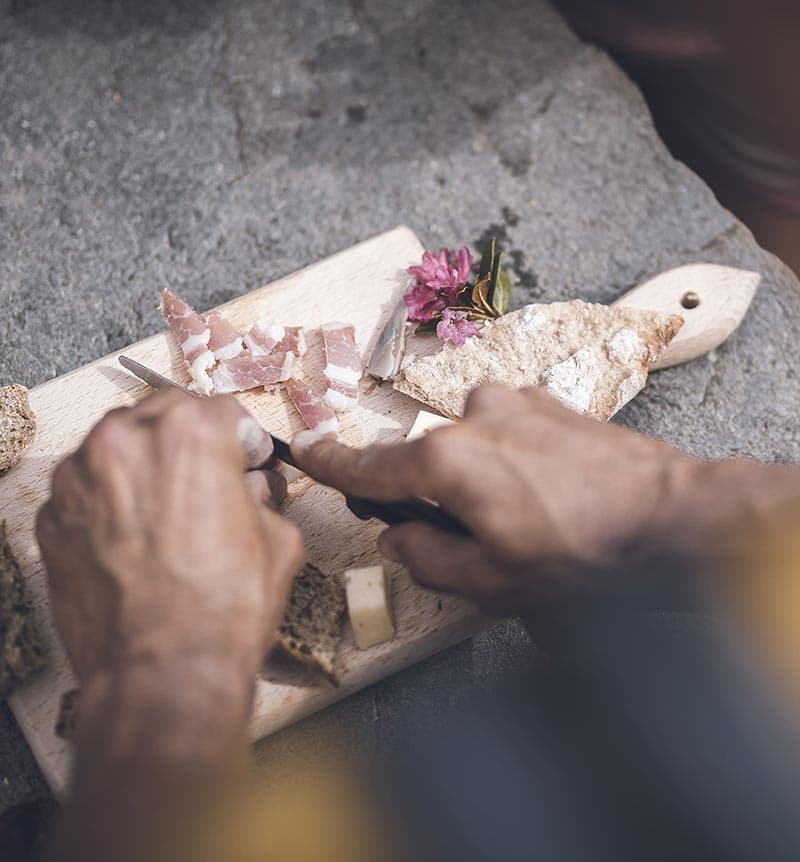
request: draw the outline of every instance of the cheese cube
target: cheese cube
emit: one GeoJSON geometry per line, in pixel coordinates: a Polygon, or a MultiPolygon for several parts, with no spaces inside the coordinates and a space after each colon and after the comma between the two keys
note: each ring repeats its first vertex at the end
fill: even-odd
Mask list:
{"type": "Polygon", "coordinates": [[[392,639],[395,633],[391,609],[390,583],[382,564],[368,567],[348,570],[344,574],[344,578],[348,611],[357,647],[362,650],[379,643],[392,639]]]}
{"type": "Polygon", "coordinates": [[[423,436],[433,429],[444,426],[454,424],[452,420],[427,411],[420,410],[410,430],[406,436],[407,442],[423,436]]]}

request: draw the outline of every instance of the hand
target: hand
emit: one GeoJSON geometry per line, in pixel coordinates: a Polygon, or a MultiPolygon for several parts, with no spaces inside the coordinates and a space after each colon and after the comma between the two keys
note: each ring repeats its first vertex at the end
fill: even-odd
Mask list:
{"type": "Polygon", "coordinates": [[[157,393],[133,407],[112,411],[91,431],[82,446],[55,469],[51,497],[39,514],[37,533],[49,579],[52,612],[75,671],[84,685],[103,672],[138,663],[154,666],[161,675],[171,666],[196,664],[204,675],[221,664],[232,677],[250,686],[278,627],[291,579],[304,559],[300,532],[273,509],[285,493],[285,482],[276,472],[244,474],[245,456],[236,436],[244,412],[233,398],[196,399],[177,393],[157,393]]]}
{"type": "Polygon", "coordinates": [[[537,388],[513,392],[493,385],[474,390],[467,402],[464,420],[454,426],[438,429],[415,441],[390,446],[374,445],[357,451],[304,431],[295,437],[291,447],[299,467],[316,479],[351,494],[391,501],[412,496],[431,498],[465,522],[474,531],[475,539],[453,537],[421,523],[396,526],[381,535],[380,546],[385,555],[406,565],[414,578],[427,587],[464,595],[489,611],[518,612],[542,590],[544,575],[562,572],[564,564],[605,562],[622,544],[672,518],[681,495],[707,467],[660,442],[622,428],[577,415],[537,388]]]}

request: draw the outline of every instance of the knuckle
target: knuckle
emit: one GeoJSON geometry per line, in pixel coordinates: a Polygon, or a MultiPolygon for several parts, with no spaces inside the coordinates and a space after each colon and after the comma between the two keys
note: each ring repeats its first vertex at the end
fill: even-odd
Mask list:
{"type": "MultiPolygon", "coordinates": [[[[540,386],[530,386],[520,390],[520,395],[524,398],[527,405],[539,410],[553,408],[559,412],[568,410],[559,399],[540,386]]],[[[574,411],[571,411],[575,416],[574,411]]]]}
{"type": "Polygon", "coordinates": [[[227,394],[215,396],[203,402],[198,399],[192,399],[199,405],[205,404],[209,410],[222,417],[228,418],[232,417],[237,419],[246,414],[241,405],[233,395],[227,394]]]}
{"type": "Polygon", "coordinates": [[[200,400],[179,392],[170,393],[164,405],[164,416],[166,420],[181,422],[190,422],[203,412],[204,403],[200,400]]]}
{"type": "Polygon", "coordinates": [[[419,447],[421,460],[426,467],[439,463],[442,458],[450,449],[452,445],[452,440],[451,436],[445,433],[448,429],[436,429],[428,434],[420,440],[419,447]]]}
{"type": "Polygon", "coordinates": [[[162,415],[159,427],[161,433],[174,439],[177,444],[204,445],[219,436],[219,430],[214,411],[208,403],[177,393],[177,397],[171,401],[162,415]]]}
{"type": "Polygon", "coordinates": [[[452,462],[458,455],[463,437],[463,429],[456,426],[435,429],[420,440],[420,454],[422,464],[426,471],[452,462]]]}
{"type": "Polygon", "coordinates": [[[497,402],[505,395],[509,394],[509,390],[498,384],[487,383],[472,389],[468,395],[465,407],[465,412],[483,412],[496,406],[497,402]]]}
{"type": "Polygon", "coordinates": [[[385,452],[385,444],[373,444],[361,449],[353,449],[331,440],[325,439],[314,446],[315,474],[324,482],[360,493],[379,475],[385,452]]]}
{"type": "Polygon", "coordinates": [[[81,448],[82,452],[88,463],[92,464],[105,461],[127,447],[130,435],[130,428],[129,423],[122,415],[112,412],[102,419],[90,432],[81,448]]]}

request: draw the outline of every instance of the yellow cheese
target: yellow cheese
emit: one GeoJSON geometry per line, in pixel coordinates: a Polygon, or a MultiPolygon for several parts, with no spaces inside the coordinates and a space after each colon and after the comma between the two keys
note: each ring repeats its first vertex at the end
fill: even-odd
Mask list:
{"type": "Polygon", "coordinates": [[[344,573],[344,578],[348,611],[357,647],[362,650],[374,645],[394,638],[395,633],[391,609],[390,583],[382,565],[349,570],[344,573]]]}
{"type": "Polygon", "coordinates": [[[454,424],[452,420],[427,411],[420,410],[411,428],[406,437],[407,442],[423,436],[432,430],[439,427],[454,424]]]}

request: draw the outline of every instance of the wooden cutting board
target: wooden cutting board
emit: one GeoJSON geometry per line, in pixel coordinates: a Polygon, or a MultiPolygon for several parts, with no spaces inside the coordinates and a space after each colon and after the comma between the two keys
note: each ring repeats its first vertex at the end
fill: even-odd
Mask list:
{"type": "MultiPolygon", "coordinates": [[[[0,519],[6,519],[10,544],[20,563],[48,649],[47,666],[11,698],[11,706],[49,783],[57,791],[63,790],[69,775],[70,746],[55,736],[54,728],[62,693],[76,685],[49,618],[44,573],[34,535],[35,514],[48,496],[51,471],[56,462],[79,445],[87,431],[111,408],[131,404],[146,394],[146,387],[119,367],[116,353],[33,389],[29,399],[38,419],[38,437],[21,462],[0,478],[0,519]]],[[[367,357],[389,312],[395,307],[406,284],[405,267],[419,261],[424,247],[410,230],[401,226],[220,307],[243,330],[263,316],[285,325],[301,324],[311,330],[332,319],[353,323],[362,353],[367,357]]],[[[357,650],[348,627],[336,661],[341,669],[341,686],[302,686],[270,672],[258,681],[251,730],[253,740],[268,735],[370,684],[470,636],[485,622],[472,606],[457,599],[425,592],[414,586],[400,566],[386,564],[392,576],[397,635],[393,641],[362,651],[357,650]]],[[[683,345],[680,334],[674,343],[682,362],[715,346],[739,324],[758,281],[757,275],[699,264],[670,271],[627,295],[630,300],[665,311],[678,310],[688,284],[705,298],[685,333],[695,340],[683,345]],[[715,302],[706,302],[704,290],[714,279],[721,279],[715,302]],[[721,310],[733,307],[737,310],[721,329],[718,324],[721,310]],[[705,326],[706,317],[717,328],[705,326]]],[[[284,511],[303,531],[309,560],[328,572],[379,562],[376,544],[380,524],[360,522],[348,511],[338,493],[303,479],[293,483],[284,511]]],[[[401,440],[409,430],[421,404],[393,390],[389,384],[363,386],[358,407],[341,418],[341,439],[352,446],[401,440]]],[[[181,383],[189,383],[180,353],[166,331],[124,349],[124,353],[181,383]]],[[[301,422],[283,394],[258,392],[241,396],[243,402],[269,430],[286,439],[301,428],[301,422]]],[[[304,364],[314,376],[321,375],[322,360],[318,337],[311,335],[304,364]]]]}
{"type": "MultiPolygon", "coordinates": [[[[30,390],[30,400],[38,421],[38,437],[21,462],[0,479],[0,518],[7,520],[9,542],[18,559],[35,607],[36,621],[45,634],[49,653],[46,667],[10,699],[12,709],[49,783],[57,792],[64,788],[69,772],[70,746],[53,733],[62,693],[76,684],[48,616],[45,577],[33,531],[36,512],[48,496],[51,471],[56,462],[79,445],[87,431],[111,408],[135,403],[147,390],[119,366],[116,353],[30,390]]],[[[398,228],[354,247],[223,306],[224,314],[244,329],[261,316],[314,329],[330,319],[353,322],[361,350],[367,355],[390,309],[398,302],[406,280],[404,268],[420,259],[423,248],[409,228],[398,228]]],[[[479,614],[463,601],[427,593],[414,586],[401,568],[390,563],[397,631],[396,639],[363,652],[356,649],[349,626],[340,648],[341,685],[337,689],[324,683],[313,687],[259,679],[251,728],[252,739],[268,735],[378,680],[470,636],[480,624],[479,614]]],[[[379,524],[361,522],[345,508],[340,494],[304,479],[293,483],[284,511],[303,530],[309,560],[327,572],[381,561],[376,546],[379,524]]],[[[357,408],[342,417],[340,438],[352,445],[403,439],[421,406],[386,385],[367,387],[357,408]]],[[[166,331],[124,349],[126,354],[182,383],[189,382],[179,352],[166,331]]],[[[287,440],[303,426],[282,393],[244,394],[241,399],[265,426],[287,440]]],[[[321,376],[321,352],[312,336],[304,365],[321,376]]]]}

